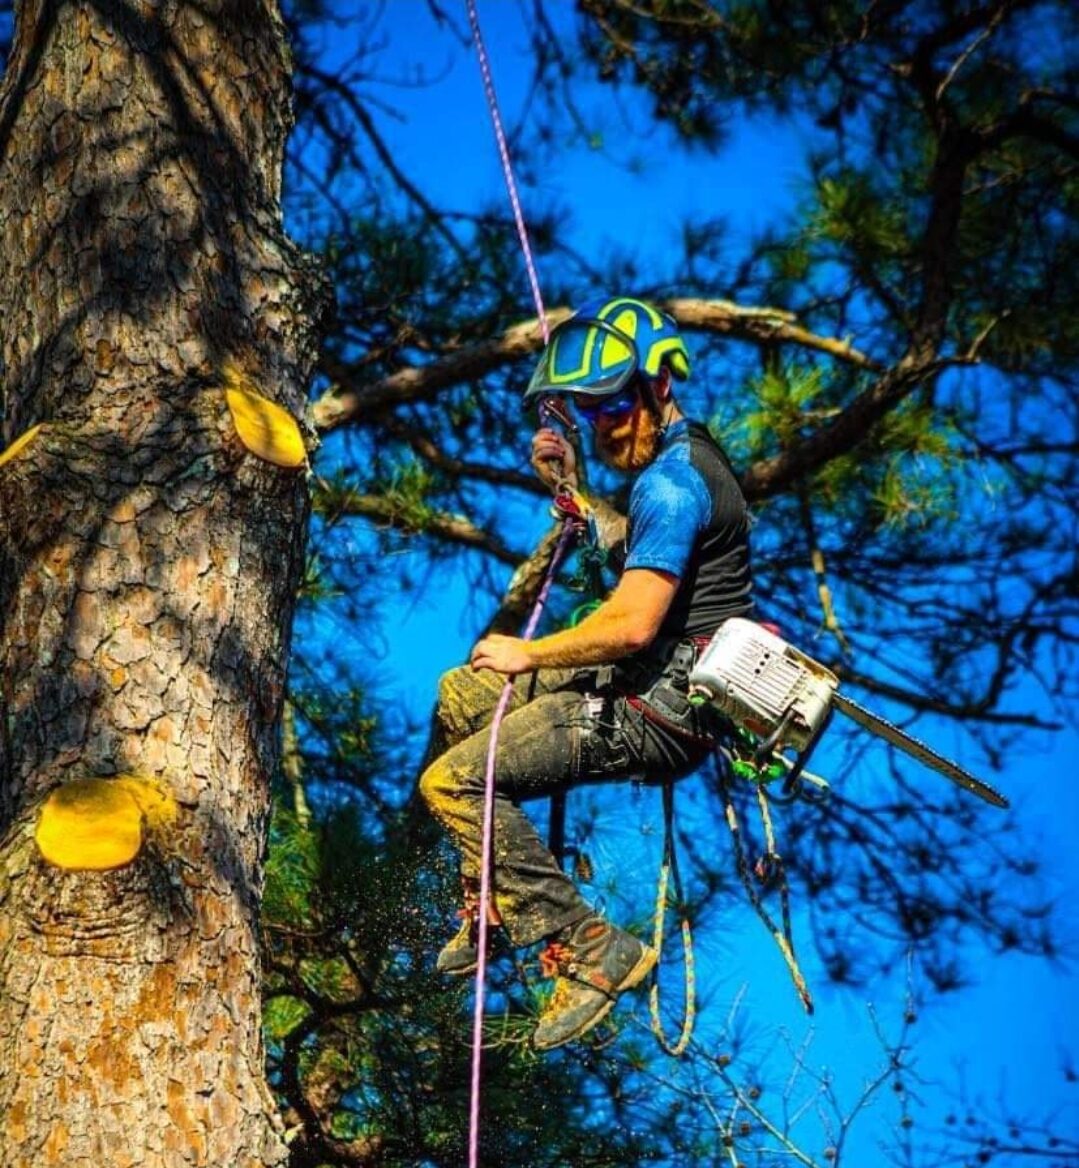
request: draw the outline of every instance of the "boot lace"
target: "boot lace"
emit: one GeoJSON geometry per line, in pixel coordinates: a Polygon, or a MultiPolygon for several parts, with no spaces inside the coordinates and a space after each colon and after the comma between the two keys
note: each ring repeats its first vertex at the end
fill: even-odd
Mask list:
{"type": "Polygon", "coordinates": [[[570,958],[571,952],[568,946],[563,943],[551,940],[539,955],[541,976],[545,978],[553,978],[558,977],[570,958]]]}

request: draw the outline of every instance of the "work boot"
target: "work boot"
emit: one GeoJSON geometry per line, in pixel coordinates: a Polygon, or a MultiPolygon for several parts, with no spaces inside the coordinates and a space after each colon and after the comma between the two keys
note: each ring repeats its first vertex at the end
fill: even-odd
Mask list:
{"type": "Polygon", "coordinates": [[[474,973],[478,964],[478,927],[477,910],[462,909],[459,914],[462,918],[461,928],[441,950],[436,961],[436,970],[440,973],[455,976],[462,976],[474,973]]]}
{"type": "MultiPolygon", "coordinates": [[[[479,900],[479,882],[471,878],[462,878],[463,905],[457,914],[462,923],[458,931],[441,950],[436,961],[436,971],[451,976],[464,976],[474,973],[478,964],[479,900]]],[[[501,925],[501,919],[492,900],[488,906],[488,926],[501,925]]],[[[493,931],[489,928],[488,936],[490,941],[493,931]]]]}
{"type": "Polygon", "coordinates": [[[532,1040],[536,1050],[550,1050],[585,1034],[610,1012],[619,994],[639,984],[657,962],[657,952],[635,937],[595,915],[590,915],[556,935],[540,958],[545,974],[557,974],[553,994],[541,1015],[532,1040]]]}

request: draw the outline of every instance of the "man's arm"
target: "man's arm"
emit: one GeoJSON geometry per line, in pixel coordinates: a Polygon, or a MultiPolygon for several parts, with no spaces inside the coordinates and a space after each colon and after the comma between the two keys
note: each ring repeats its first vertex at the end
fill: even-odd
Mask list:
{"type": "Polygon", "coordinates": [[[587,666],[615,661],[648,646],[655,637],[677,591],[679,578],[667,572],[641,568],[626,571],[613,592],[598,608],[575,627],[530,642],[497,634],[483,638],[472,651],[471,664],[474,669],[488,668],[503,674],[518,674],[539,668],[587,666]]]}

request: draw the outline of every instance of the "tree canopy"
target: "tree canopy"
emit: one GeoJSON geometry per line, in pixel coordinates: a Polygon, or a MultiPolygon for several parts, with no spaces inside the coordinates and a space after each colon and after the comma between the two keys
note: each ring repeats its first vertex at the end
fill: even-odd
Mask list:
{"type": "MultiPolygon", "coordinates": [[[[1075,695],[1074,459],[1076,118],[1073,11],[1065,4],[726,5],[586,3],[519,5],[531,76],[510,143],[553,323],[588,294],[625,290],[659,299],[684,326],[696,361],[688,401],[732,453],[757,517],[755,555],[761,605],[797,644],[813,645],[868,702],[937,735],[953,723],[968,759],[1007,769],[1011,756],[1069,718],[1075,695]],[[605,153],[632,173],[670,164],[687,175],[717,156],[745,119],[798,129],[805,147],[796,212],[747,240],[732,232],[724,210],[681,224],[682,248],[643,257],[629,240],[584,253],[573,237],[574,189],[551,181],[567,148],[605,153]]],[[[293,149],[293,213],[319,243],[338,292],[338,325],[327,338],[312,413],[325,438],[316,497],[309,628],[359,629],[387,605],[444,603],[448,580],[467,580],[468,622],[512,627],[523,616],[542,528],[543,497],[523,462],[529,424],[515,404],[541,340],[507,206],[497,186],[480,207],[448,203],[436,176],[409,172],[394,150],[395,90],[380,83],[379,16],[373,12],[342,67],[327,69],[310,15],[294,18],[300,122],[293,149]],[[356,580],[373,563],[381,568],[373,592],[356,580]],[[388,599],[384,565],[399,565],[388,599]]],[[[893,759],[886,783],[862,779],[864,742],[836,732],[829,809],[787,808],[780,827],[789,875],[822,967],[833,983],[866,986],[913,952],[920,982],[946,992],[967,984],[979,953],[1020,950],[1054,959],[1061,943],[1038,859],[1022,836],[893,759]]],[[[294,663],[302,770],[320,794],[348,784],[359,833],[376,849],[417,756],[397,753],[402,720],[378,698],[386,670],[362,672],[349,698],[314,698],[324,669],[356,673],[314,634],[294,663]]],[[[689,832],[692,917],[702,933],[743,900],[730,863],[689,832]]],[[[591,800],[570,832],[587,862],[592,847],[610,864],[598,887],[612,900],[626,894],[617,859],[631,841],[601,842],[610,808],[591,800]]],[[[653,1117],[651,1158],[709,1162],[723,1133],[693,1147],[653,1117]]],[[[464,14],[434,3],[427,8],[445,37],[467,52],[464,14]]],[[[706,783],[688,797],[691,817],[716,817],[716,796],[706,783]]],[[[626,484],[592,467],[592,487],[623,505],[626,484]]],[[[685,1105],[700,1131],[704,1090],[685,1105]]],[[[573,594],[555,600],[556,616],[574,606],[573,594]]]]}

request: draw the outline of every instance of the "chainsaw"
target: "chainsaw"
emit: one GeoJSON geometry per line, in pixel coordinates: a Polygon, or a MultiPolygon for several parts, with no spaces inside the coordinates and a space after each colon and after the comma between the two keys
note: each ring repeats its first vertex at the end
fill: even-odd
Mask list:
{"type": "Polygon", "coordinates": [[[699,658],[689,677],[691,702],[710,702],[732,721],[759,739],[755,754],[761,764],[774,757],[785,759],[784,751],[794,750],[795,758],[787,766],[789,783],[799,775],[826,727],[833,711],[838,710],[865,728],[982,799],[1000,808],[1009,807],[1007,799],[986,783],[873,712],[866,710],[839,691],[839,680],[834,673],[759,624],[743,618],[730,618],[720,627],[699,658]]]}

